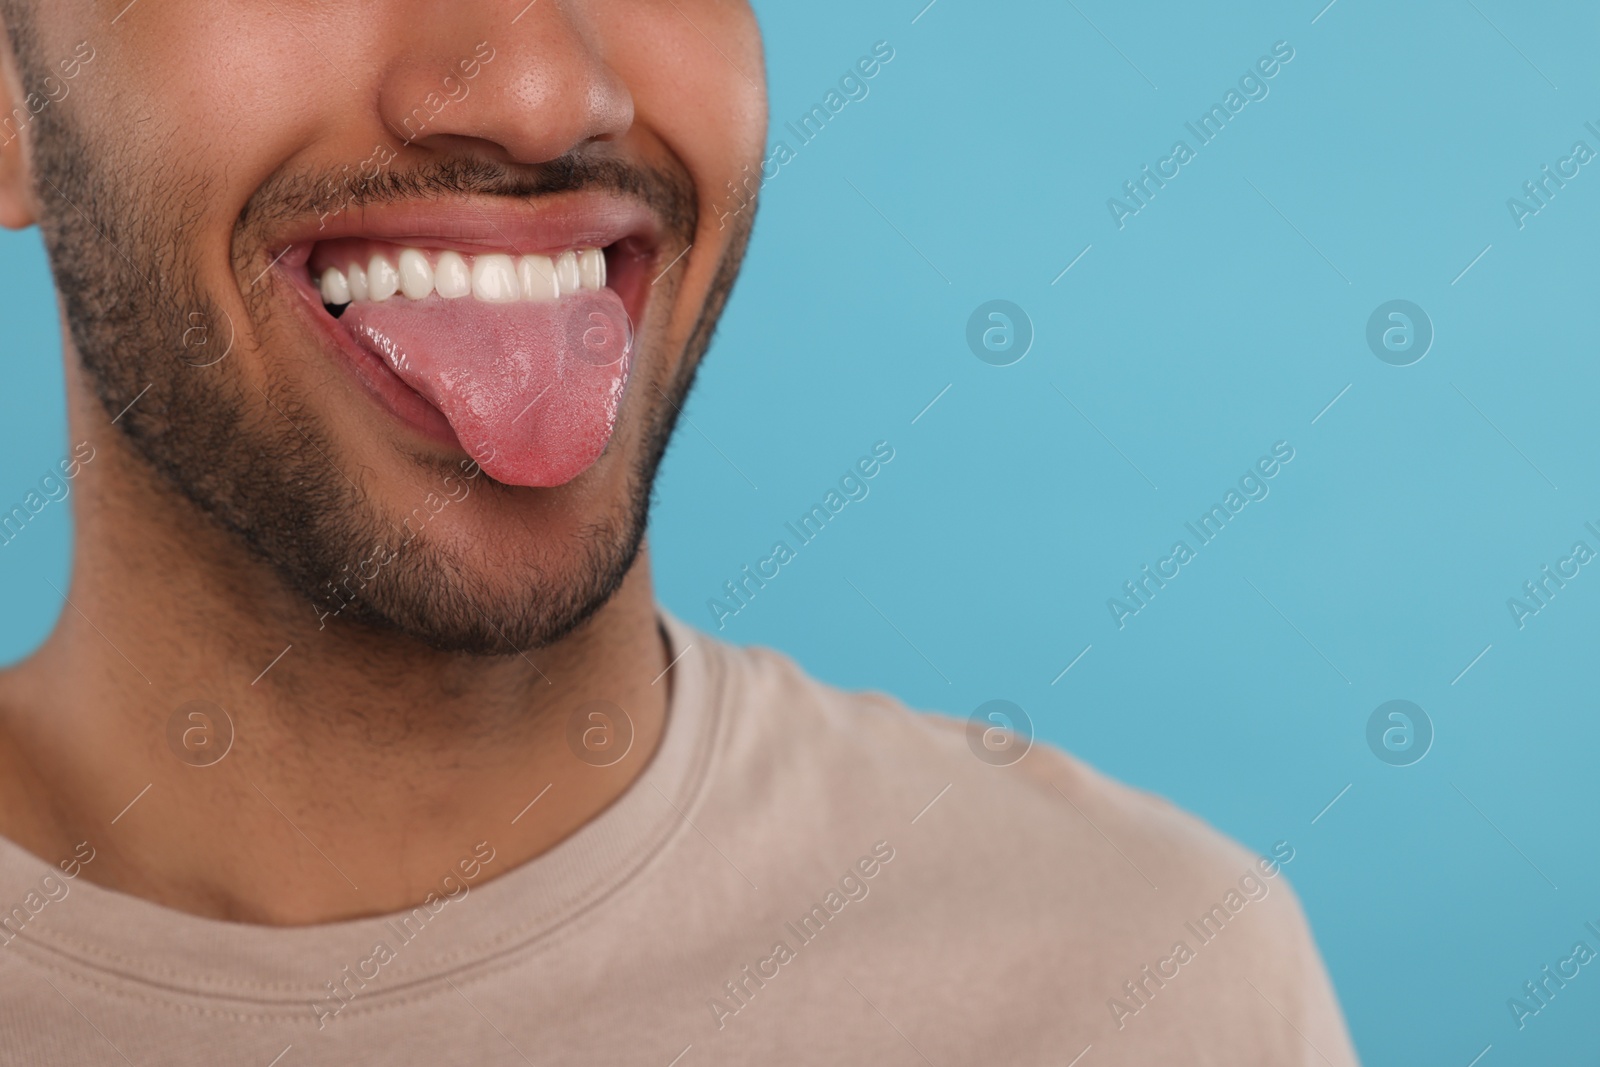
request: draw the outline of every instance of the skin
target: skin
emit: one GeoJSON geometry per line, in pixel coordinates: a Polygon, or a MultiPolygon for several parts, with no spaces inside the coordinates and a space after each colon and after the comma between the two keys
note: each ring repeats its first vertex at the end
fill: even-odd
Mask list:
{"type": "Polygon", "coordinates": [[[53,864],[86,840],[96,852],[79,877],[200,916],[292,926],[378,914],[416,905],[484,841],[495,851],[480,878],[494,877],[550,849],[639,781],[664,729],[672,674],[655,615],[647,546],[638,547],[649,478],[744,249],[749,217],[722,225],[727,183],[759,164],[766,119],[759,34],[748,6],[726,0],[372,1],[334,6],[289,0],[146,0],[120,14],[126,1],[52,0],[6,11],[24,46],[1,56],[8,112],[85,39],[95,57],[0,153],[0,225],[44,227],[62,298],[70,443],[89,442],[95,454],[73,481],[76,523],[69,601],[44,646],[0,677],[0,833],[53,864]],[[361,556],[344,538],[392,529],[467,456],[417,436],[361,392],[302,318],[294,290],[271,265],[288,228],[317,225],[315,207],[277,195],[368,159],[378,144],[393,148],[393,185],[356,193],[459,207],[476,203],[538,214],[582,195],[407,188],[401,178],[486,160],[502,175],[538,175],[552,159],[604,159],[667,177],[688,192],[691,211],[661,225],[651,277],[693,247],[649,292],[628,392],[610,446],[597,464],[565,487],[519,490],[478,475],[359,604],[332,616],[314,600],[332,562],[361,556]],[[193,699],[225,707],[235,735],[220,763],[190,767],[168,746],[168,720],[193,699]],[[626,709],[634,741],[621,761],[599,768],[574,757],[568,723],[594,699],[626,709]],[[409,145],[393,130],[479,41],[495,48],[466,97],[445,107],[409,145]],[[102,322],[84,301],[83,263],[123,282],[128,313],[102,322]],[[232,335],[228,358],[207,368],[175,356],[232,335]],[[144,381],[151,389],[114,424],[144,381]]]}

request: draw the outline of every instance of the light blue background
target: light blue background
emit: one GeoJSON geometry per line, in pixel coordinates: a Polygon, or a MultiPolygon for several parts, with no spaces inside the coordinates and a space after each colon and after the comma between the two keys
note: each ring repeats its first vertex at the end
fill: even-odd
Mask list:
{"type": "MultiPolygon", "coordinates": [[[[819,677],[960,715],[997,696],[1027,708],[1042,738],[1193,810],[1257,850],[1287,838],[1299,852],[1291,867],[1366,1063],[1387,1064],[1500,1064],[1590,1063],[1600,1051],[1600,966],[1590,966],[1520,1032],[1505,1002],[1600,921],[1593,672],[1600,567],[1587,568],[1519,631],[1505,601],[1568,549],[1600,515],[1593,240],[1600,214],[1600,163],[1590,165],[1519,231],[1505,202],[1600,122],[1594,8],[1481,0],[1194,5],[996,4],[818,2],[757,5],[768,37],[775,141],[873,44],[886,39],[896,58],[768,184],[750,258],[664,471],[652,536],[661,599],[684,620],[715,630],[707,603],[881,438],[898,452],[870,488],[720,632],[728,640],[784,648],[819,677]],[[1297,456],[1210,546],[1119,632],[1104,603],[1281,439],[1297,456]],[[1176,139],[1280,39],[1295,58],[1120,232],[1104,203],[1176,139]],[[1402,369],[1378,361],[1363,340],[1368,314],[1393,297],[1420,303],[1438,332],[1428,357],[1402,369]],[[1038,334],[1025,360],[1001,369],[974,359],[963,338],[970,312],[995,297],[1024,306],[1038,334]],[[1413,767],[1386,766],[1366,746],[1368,714],[1393,697],[1420,703],[1438,730],[1432,751],[1413,767]]],[[[54,307],[36,234],[0,241],[9,388],[0,400],[0,486],[18,500],[65,450],[54,307]]],[[[67,569],[68,508],[54,504],[0,555],[3,652],[19,657],[48,631],[67,569]]]]}

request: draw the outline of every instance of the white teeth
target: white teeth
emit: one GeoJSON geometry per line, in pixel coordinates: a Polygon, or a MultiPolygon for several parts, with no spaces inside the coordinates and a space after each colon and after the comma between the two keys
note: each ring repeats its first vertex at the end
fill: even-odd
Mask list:
{"type": "Polygon", "coordinates": [[[568,251],[560,254],[556,261],[556,270],[561,292],[566,293],[577,292],[581,287],[577,257],[574,252],[568,251]]]}
{"type": "Polygon", "coordinates": [[[520,285],[515,264],[509,255],[501,254],[476,255],[472,268],[472,283],[473,295],[479,300],[493,302],[510,302],[518,300],[521,296],[520,285]]]}
{"type": "Polygon", "coordinates": [[[579,276],[583,289],[597,290],[605,287],[605,258],[601,249],[584,249],[578,256],[579,276]]]}
{"type": "Polygon", "coordinates": [[[422,248],[403,247],[394,251],[373,253],[367,263],[325,268],[314,280],[324,303],[335,306],[355,302],[384,302],[399,293],[411,300],[424,300],[436,293],[447,300],[471,297],[484,302],[548,302],[579,292],[604,289],[607,279],[606,257],[600,248],[571,249],[556,256],[486,253],[469,256],[450,250],[435,253],[422,248]]]}
{"type": "Polygon", "coordinates": [[[525,255],[518,260],[518,276],[522,298],[531,301],[553,301],[562,294],[557,280],[555,263],[550,257],[541,255],[525,255]]]}
{"type": "Polygon", "coordinates": [[[409,299],[418,300],[427,297],[434,291],[435,281],[435,273],[425,254],[415,248],[407,248],[401,252],[399,259],[399,269],[400,289],[409,299]]]}
{"type": "Polygon", "coordinates": [[[350,302],[351,298],[350,288],[344,273],[335,268],[330,268],[323,272],[320,284],[321,295],[324,303],[331,305],[342,305],[350,302]]]}
{"type": "Polygon", "coordinates": [[[453,299],[469,296],[472,291],[472,283],[471,272],[462,256],[452,251],[446,251],[440,255],[434,271],[434,281],[438,294],[442,297],[453,299]]]}
{"type": "Polygon", "coordinates": [[[383,254],[374,254],[369,261],[367,272],[369,299],[376,302],[387,300],[399,290],[399,275],[394,265],[383,254]]]}

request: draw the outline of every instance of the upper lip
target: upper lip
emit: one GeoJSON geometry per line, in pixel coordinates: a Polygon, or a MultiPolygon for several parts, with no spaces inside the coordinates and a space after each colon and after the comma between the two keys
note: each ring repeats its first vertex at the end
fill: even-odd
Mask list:
{"type": "Polygon", "coordinates": [[[653,210],[639,201],[607,193],[571,192],[541,197],[532,202],[501,197],[453,196],[448,199],[407,201],[348,208],[319,221],[315,216],[279,232],[272,247],[286,247],[278,265],[287,268],[303,267],[316,242],[344,237],[362,237],[381,241],[473,253],[503,252],[521,254],[551,253],[579,247],[607,247],[629,238],[651,248],[659,244],[661,225],[653,210]]]}

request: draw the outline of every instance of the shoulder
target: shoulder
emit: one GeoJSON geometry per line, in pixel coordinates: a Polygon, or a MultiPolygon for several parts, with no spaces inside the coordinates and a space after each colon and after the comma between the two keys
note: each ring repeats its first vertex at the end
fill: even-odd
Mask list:
{"type": "Polygon", "coordinates": [[[861,851],[882,842],[896,855],[879,879],[896,904],[883,937],[938,937],[938,961],[904,944],[905,982],[925,982],[921,967],[957,965],[968,989],[987,982],[1012,991],[1027,983],[1065,1023],[1112,1036],[1128,1052],[1163,1054],[1209,1032],[1242,1062],[1286,1062],[1307,1053],[1298,1030],[1335,1064],[1355,1062],[1304,916],[1283,872],[1298,854],[1290,833],[1257,855],[1159,796],[1119,783],[1057,748],[1036,743],[1008,767],[981,758],[982,741],[963,720],[918,712],[881,693],[843,691],[811,679],[788,658],[769,650],[722,648],[728,670],[725,766],[750,820],[788,838],[861,851]]]}
{"type": "Polygon", "coordinates": [[[1175,885],[1213,881],[1253,866],[1256,856],[1158,795],[1122,784],[1054,746],[1010,737],[1010,750],[989,758],[982,731],[944,714],[915,710],[879,691],[844,691],[811,678],[787,656],[764,648],[719,649],[729,666],[727,741],[737,768],[742,754],[760,752],[761,774],[788,774],[841,784],[852,803],[891,804],[899,798],[912,805],[904,811],[906,824],[982,836],[1001,848],[1038,847],[1058,852],[1064,843],[1098,846],[1088,858],[1110,878],[1148,885],[1153,879],[1142,876],[1158,869],[1175,885]]]}

